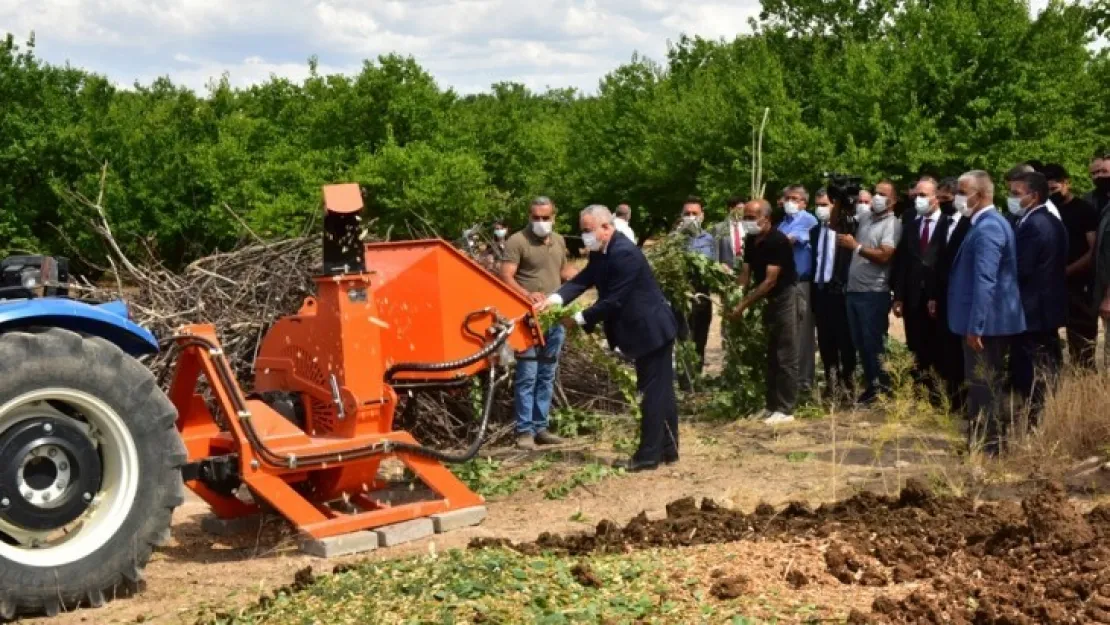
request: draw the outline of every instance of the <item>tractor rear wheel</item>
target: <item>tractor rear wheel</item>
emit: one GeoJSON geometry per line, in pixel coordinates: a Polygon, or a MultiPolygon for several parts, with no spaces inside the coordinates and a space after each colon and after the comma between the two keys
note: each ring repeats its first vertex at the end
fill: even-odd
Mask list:
{"type": "Polygon", "coordinates": [[[0,335],[0,618],[11,619],[20,614],[52,614],[86,605],[97,607],[115,596],[136,590],[153,548],[168,536],[171,514],[184,500],[180,468],[187,456],[175,426],[176,412],[148,369],[106,340],[57,329],[15,331],[0,335]]]}

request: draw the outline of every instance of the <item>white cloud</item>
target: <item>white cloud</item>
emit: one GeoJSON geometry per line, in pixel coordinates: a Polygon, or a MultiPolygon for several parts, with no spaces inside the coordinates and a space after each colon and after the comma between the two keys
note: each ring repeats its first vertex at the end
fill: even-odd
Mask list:
{"type": "MultiPolygon", "coordinates": [[[[299,81],[309,74],[307,58],[317,55],[322,73],[357,71],[362,61],[392,52],[414,56],[441,84],[465,93],[487,89],[495,81],[517,81],[534,88],[573,86],[592,93],[602,76],[637,53],[662,61],[668,43],[683,33],[729,38],[749,30],[748,19],[759,12],[759,0],[507,0],[0,0],[0,32],[9,31],[21,40],[35,31],[37,54],[50,62],[70,64],[102,73],[124,86],[166,75],[199,91],[226,71],[233,85],[250,85],[277,75],[299,81]]],[[[1033,0],[1035,11],[1048,0],[1033,0]]]]}

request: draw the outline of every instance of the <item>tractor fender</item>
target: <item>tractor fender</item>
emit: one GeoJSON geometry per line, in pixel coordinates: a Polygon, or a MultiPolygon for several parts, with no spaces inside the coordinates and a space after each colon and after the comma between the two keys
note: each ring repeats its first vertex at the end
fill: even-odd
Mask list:
{"type": "Polygon", "coordinates": [[[133,357],[159,352],[158,341],[151,332],[130,320],[126,303],[120,299],[96,305],[65,298],[45,297],[15,301],[0,302],[0,333],[30,326],[55,327],[102,338],[114,344],[133,357]]]}

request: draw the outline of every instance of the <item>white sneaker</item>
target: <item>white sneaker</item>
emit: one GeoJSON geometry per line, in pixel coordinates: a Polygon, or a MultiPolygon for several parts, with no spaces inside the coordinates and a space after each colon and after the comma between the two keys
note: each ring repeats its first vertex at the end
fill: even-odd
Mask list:
{"type": "Polygon", "coordinates": [[[793,415],[787,415],[780,412],[776,411],[764,420],[763,423],[769,425],[776,425],[795,421],[793,415]]]}
{"type": "Polygon", "coordinates": [[[772,413],[766,409],[762,409],[754,413],[750,417],[751,419],[756,420],[765,421],[772,413]]]}

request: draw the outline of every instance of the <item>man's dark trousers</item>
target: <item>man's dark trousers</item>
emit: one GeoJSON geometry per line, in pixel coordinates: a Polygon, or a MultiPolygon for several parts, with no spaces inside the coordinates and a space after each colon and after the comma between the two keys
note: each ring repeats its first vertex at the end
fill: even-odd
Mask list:
{"type": "Polygon", "coordinates": [[[863,400],[871,400],[881,391],[886,390],[889,386],[889,376],[882,368],[881,358],[885,352],[885,340],[889,324],[890,292],[848,292],[846,298],[849,325],[853,344],[858,351],[867,385],[863,396],[863,400]]]}
{"type": "Polygon", "coordinates": [[[634,360],[638,389],[641,394],[641,428],[639,448],[633,457],[635,461],[652,462],[677,458],[678,440],[678,414],[674,388],[674,373],[673,362],[674,340],[661,347],[634,360]]]}
{"type": "Polygon", "coordinates": [[[1066,331],[1069,353],[1073,365],[1093,371],[1096,367],[1096,349],[1098,330],[1098,318],[1096,310],[1092,305],[1090,290],[1082,285],[1068,285],[1068,313],[1066,331]]]}
{"type": "Polygon", "coordinates": [[[1011,352],[1012,379],[1014,387],[1028,402],[1030,426],[1034,426],[1038,422],[1044,405],[1045,395],[1048,388],[1054,388],[1063,364],[1063,355],[1058,334],[1054,332],[1026,332],[1016,337],[1011,352]]]}
{"type": "Polygon", "coordinates": [[[814,284],[811,294],[817,329],[818,346],[826,378],[826,391],[832,398],[838,398],[845,393],[849,399],[855,400],[855,371],[857,362],[848,322],[845,297],[841,289],[834,290],[829,284],[814,284]]]}
{"type": "Polygon", "coordinates": [[[700,374],[704,367],[705,353],[712,317],[712,301],[708,294],[699,294],[699,296],[691,302],[690,330],[699,360],[696,371],[700,374]]]}
{"type": "Polygon", "coordinates": [[[929,315],[926,301],[922,297],[919,305],[912,308],[907,307],[903,312],[908,349],[913,353],[915,361],[914,375],[916,381],[935,393],[940,372],[940,360],[942,351],[941,325],[938,319],[929,315]]]}
{"type": "Polygon", "coordinates": [[[1007,349],[1011,343],[1011,337],[997,336],[982,336],[983,350],[976,353],[965,341],[963,346],[964,364],[969,383],[967,406],[969,419],[968,432],[969,448],[975,449],[975,442],[982,441],[984,451],[995,456],[1000,450],[1002,440],[1008,428],[1008,423],[1003,417],[1000,400],[1004,386],[1004,359],[1007,349]]]}
{"type": "Polygon", "coordinates": [[[764,322],[767,330],[768,348],[768,363],[766,381],[766,410],[773,412],[777,411],[787,414],[792,414],[797,399],[798,389],[798,371],[799,365],[797,331],[798,325],[797,303],[799,299],[794,288],[786,288],[780,293],[769,298],[764,313],[764,322]]]}

